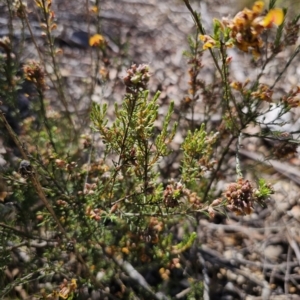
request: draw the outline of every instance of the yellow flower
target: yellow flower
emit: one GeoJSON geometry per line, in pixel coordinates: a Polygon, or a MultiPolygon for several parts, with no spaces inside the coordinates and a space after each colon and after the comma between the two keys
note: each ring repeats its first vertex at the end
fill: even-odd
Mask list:
{"type": "Polygon", "coordinates": [[[93,46],[97,46],[101,45],[100,46],[104,44],[105,40],[103,36],[99,34],[96,34],[92,36],[89,39],[89,45],[93,47],[93,46]]]}
{"type": "Polygon", "coordinates": [[[232,88],[236,90],[241,90],[242,86],[242,84],[240,82],[234,81],[230,84],[231,88],[232,88]]]}
{"type": "Polygon", "coordinates": [[[206,42],[203,46],[203,50],[210,49],[208,48],[213,48],[215,45],[215,41],[211,40],[213,41],[206,42]]]}
{"type": "Polygon", "coordinates": [[[208,35],[199,35],[199,39],[204,42],[203,49],[204,50],[209,49],[207,48],[212,48],[216,45],[216,41],[211,37],[208,35]]]}
{"type": "Polygon", "coordinates": [[[253,6],[252,9],[253,12],[260,14],[262,11],[264,6],[264,2],[262,1],[256,1],[253,6]]]}
{"type": "Polygon", "coordinates": [[[199,39],[204,42],[206,42],[208,40],[209,36],[207,35],[199,35],[199,39]]]}
{"type": "Polygon", "coordinates": [[[279,8],[275,8],[275,9],[270,10],[264,19],[262,20],[261,25],[266,28],[267,27],[272,27],[273,23],[274,24],[278,26],[282,24],[284,19],[284,15],[283,10],[279,8]]]}
{"type": "Polygon", "coordinates": [[[70,283],[71,290],[75,290],[77,287],[77,280],[73,278],[72,280],[71,278],[71,285],[70,283]]]}
{"type": "Polygon", "coordinates": [[[92,6],[90,9],[90,11],[94,13],[98,13],[98,7],[96,6],[92,6]]]}

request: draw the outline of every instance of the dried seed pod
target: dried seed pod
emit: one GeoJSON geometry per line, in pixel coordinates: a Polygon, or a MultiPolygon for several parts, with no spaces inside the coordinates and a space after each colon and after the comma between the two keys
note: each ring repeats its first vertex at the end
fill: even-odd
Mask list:
{"type": "Polygon", "coordinates": [[[236,182],[229,184],[226,191],[225,190],[224,195],[227,199],[227,208],[233,211],[238,215],[242,215],[251,214],[253,210],[253,207],[255,199],[253,196],[254,191],[251,184],[248,180],[244,180],[243,178],[239,178],[236,182]]]}

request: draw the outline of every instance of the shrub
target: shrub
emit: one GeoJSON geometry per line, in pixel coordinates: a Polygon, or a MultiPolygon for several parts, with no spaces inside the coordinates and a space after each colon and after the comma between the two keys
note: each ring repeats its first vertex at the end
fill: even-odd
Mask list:
{"type": "MultiPolygon", "coordinates": [[[[298,141],[292,132],[278,129],[275,125],[282,125],[281,117],[299,106],[299,87],[279,96],[275,86],[300,50],[297,46],[280,72],[274,75],[272,85],[261,81],[265,70],[285,48],[295,44],[299,27],[297,17],[291,23],[284,19],[286,11],[275,7],[275,1],[271,1],[267,14],[263,16],[263,2],[257,1],[253,6],[238,13],[233,19],[213,20],[212,33],[208,34],[204,28],[201,17],[191,6],[188,0],[183,0],[195,23],[196,38],[189,37],[190,49],[185,52],[189,67],[189,87],[186,97],[181,101],[179,117],[175,121],[178,108],[171,101],[167,112],[163,118],[159,115],[159,91],[153,94],[147,89],[151,75],[151,67],[145,64],[132,64],[124,77],[124,95],[121,103],[92,102],[91,97],[99,80],[107,81],[110,63],[106,40],[101,33],[99,17],[99,1],[92,10],[97,20],[97,33],[91,36],[87,46],[95,50],[92,54],[95,61],[91,80],[87,82],[82,97],[88,95],[89,102],[86,111],[91,121],[87,123],[78,107],[71,100],[72,93],[61,74],[60,56],[63,52],[55,45],[53,32],[57,27],[50,0],[36,0],[35,5],[42,20],[40,26],[44,40],[43,48],[39,45],[28,16],[28,9],[22,1],[11,3],[7,0],[6,9],[10,14],[9,35],[0,40],[0,66],[1,106],[0,117],[7,147],[15,149],[6,155],[7,166],[1,180],[1,265],[2,275],[0,296],[18,297],[23,290],[31,297],[58,299],[86,299],[91,289],[99,299],[169,299],[181,292],[179,281],[189,279],[187,299],[201,299],[208,282],[199,279],[196,268],[191,267],[201,245],[196,233],[200,218],[213,218],[232,210],[237,216],[251,214],[257,205],[265,205],[273,189],[262,177],[253,182],[244,168],[241,159],[243,141],[251,137],[274,141],[274,158],[279,159],[295,154],[298,141]],[[229,55],[230,48],[245,52],[252,60],[252,64],[261,64],[261,71],[253,80],[239,81],[235,79],[231,68],[234,58],[229,55]],[[14,18],[19,18],[23,31],[28,30],[37,55],[36,60],[22,61],[14,40],[14,18]],[[204,57],[211,57],[207,61],[215,70],[214,82],[208,84],[203,73],[204,57]],[[179,149],[173,141],[177,132],[184,137],[179,149]],[[234,170],[227,164],[234,151],[236,156],[234,170]],[[200,104],[203,118],[199,121],[194,115],[200,104]],[[226,189],[217,188],[222,180],[229,184],[226,189]],[[271,112],[277,113],[272,119],[268,117],[271,112]],[[20,103],[24,100],[26,115],[20,103]],[[220,116],[216,121],[214,115],[220,116]]],[[[23,52],[25,40],[20,40],[18,45],[23,52]]]]}

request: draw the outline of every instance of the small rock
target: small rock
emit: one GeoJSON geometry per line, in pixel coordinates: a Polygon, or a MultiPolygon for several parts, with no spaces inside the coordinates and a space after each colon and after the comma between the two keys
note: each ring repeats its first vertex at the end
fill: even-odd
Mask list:
{"type": "Polygon", "coordinates": [[[227,270],[227,275],[226,273],[228,280],[232,281],[236,281],[238,276],[238,275],[230,270],[227,270]]]}
{"type": "Polygon", "coordinates": [[[292,209],[287,212],[288,215],[294,218],[299,221],[300,221],[300,206],[298,205],[296,205],[292,207],[292,209]]]}
{"type": "Polygon", "coordinates": [[[246,281],[244,276],[240,275],[238,275],[236,281],[239,285],[243,285],[242,284],[246,282],[244,281],[246,281]]]}
{"type": "Polygon", "coordinates": [[[283,247],[280,245],[269,245],[265,248],[264,253],[265,257],[270,260],[277,260],[278,258],[284,251],[283,247]]]}

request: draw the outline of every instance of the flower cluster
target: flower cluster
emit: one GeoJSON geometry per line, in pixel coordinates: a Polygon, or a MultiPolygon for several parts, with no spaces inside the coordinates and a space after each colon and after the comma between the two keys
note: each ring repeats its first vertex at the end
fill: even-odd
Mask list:
{"type": "Polygon", "coordinates": [[[253,99],[257,99],[271,103],[272,101],[273,103],[273,91],[268,85],[264,84],[259,84],[257,88],[253,91],[247,87],[249,80],[247,80],[243,83],[236,81],[234,81],[230,83],[231,88],[238,91],[243,95],[247,96],[250,93],[253,99]]]}
{"type": "Polygon", "coordinates": [[[227,25],[231,30],[230,35],[234,40],[237,47],[242,51],[247,52],[251,49],[254,56],[259,56],[261,47],[263,46],[263,42],[261,36],[264,30],[273,26],[273,24],[280,25],[283,20],[283,14],[282,10],[278,9],[271,10],[266,17],[262,18],[261,15],[264,5],[263,1],[256,1],[251,10],[246,8],[242,11],[237,14],[233,19],[229,21],[227,25]]]}
{"type": "MultiPolygon", "coordinates": [[[[197,53],[198,57],[193,57],[189,59],[188,63],[190,66],[188,73],[189,73],[189,78],[190,78],[188,82],[189,86],[188,93],[190,95],[183,98],[181,103],[181,107],[185,110],[192,106],[199,98],[197,91],[204,89],[205,83],[201,80],[197,78],[199,74],[201,69],[203,68],[202,61],[201,63],[202,52],[197,51],[197,53]]],[[[192,48],[191,47],[192,51],[196,51],[192,48]]]]}
{"type": "Polygon", "coordinates": [[[300,92],[300,86],[297,86],[295,90],[288,91],[290,92],[280,100],[282,101],[282,102],[290,107],[295,107],[293,108],[300,106],[300,100],[299,96],[300,92]]]}
{"type": "Polygon", "coordinates": [[[60,286],[59,297],[64,298],[62,299],[67,299],[69,297],[71,298],[73,296],[73,292],[77,289],[77,286],[76,279],[73,278],[69,283],[65,278],[62,284],[60,286]]]}
{"type": "Polygon", "coordinates": [[[208,35],[200,35],[199,37],[200,39],[203,43],[203,50],[210,49],[208,48],[213,48],[217,45],[219,45],[218,41],[212,37],[208,35]]]}
{"type": "Polygon", "coordinates": [[[273,92],[268,86],[264,84],[260,84],[257,90],[252,92],[251,95],[253,98],[257,98],[263,101],[265,101],[270,103],[274,100],[272,100],[273,92]]]}
{"type": "Polygon", "coordinates": [[[16,14],[20,19],[25,19],[27,7],[27,4],[21,1],[19,1],[15,0],[13,3],[13,7],[16,14]]]}
{"type": "Polygon", "coordinates": [[[255,202],[254,192],[255,192],[251,184],[248,180],[244,180],[243,178],[238,178],[237,182],[229,184],[224,194],[226,198],[228,203],[227,208],[239,215],[251,214],[253,210],[254,200],[255,202]]]}
{"type": "Polygon", "coordinates": [[[208,35],[200,35],[200,40],[203,41],[203,50],[215,47],[220,47],[220,37],[223,36],[225,40],[223,42],[226,47],[231,47],[235,45],[241,50],[248,53],[250,49],[255,57],[260,56],[260,50],[263,46],[263,42],[261,36],[265,30],[271,28],[274,24],[278,25],[282,24],[284,17],[283,10],[277,8],[270,10],[266,16],[262,16],[264,5],[264,1],[256,1],[251,9],[245,8],[236,14],[236,15],[232,20],[224,19],[222,21],[216,20],[214,25],[215,29],[215,33],[213,37],[208,35]]]}
{"type": "Polygon", "coordinates": [[[103,211],[98,208],[94,208],[94,209],[90,206],[89,206],[86,208],[86,212],[85,212],[87,216],[91,219],[96,220],[94,221],[99,221],[101,218],[102,212],[103,211]]]}
{"type": "Polygon", "coordinates": [[[176,182],[172,181],[169,185],[167,185],[164,191],[163,196],[163,200],[166,207],[174,208],[175,207],[179,205],[179,200],[183,195],[183,190],[184,186],[180,182],[176,182]]]}
{"type": "Polygon", "coordinates": [[[85,183],[83,194],[88,195],[94,194],[97,187],[97,184],[95,183],[89,184],[91,183],[85,183]]]}
{"type": "Polygon", "coordinates": [[[178,269],[182,268],[182,265],[180,263],[180,259],[178,258],[172,258],[172,259],[166,267],[162,267],[159,269],[159,273],[162,279],[165,281],[169,280],[171,275],[171,270],[174,269],[178,269]]]}
{"type": "Polygon", "coordinates": [[[138,67],[134,64],[127,70],[127,74],[124,78],[124,82],[126,86],[126,92],[129,93],[137,92],[140,90],[145,90],[147,87],[150,78],[149,67],[148,65],[144,64],[139,65],[138,67]]]}
{"type": "Polygon", "coordinates": [[[193,207],[198,209],[202,207],[201,198],[195,193],[197,192],[192,192],[188,189],[185,189],[184,191],[189,203],[192,204],[193,207]]]}
{"type": "Polygon", "coordinates": [[[48,299],[73,299],[74,295],[74,293],[77,289],[77,285],[76,278],[75,280],[74,278],[69,281],[66,279],[64,279],[62,283],[59,286],[59,291],[55,290],[54,290],[51,294],[47,295],[45,293],[43,298],[48,299]]]}
{"type": "Polygon", "coordinates": [[[46,89],[45,79],[45,75],[43,70],[39,63],[35,61],[31,60],[33,61],[29,61],[23,68],[25,78],[29,81],[33,82],[38,90],[42,91],[46,89]]]}
{"type": "Polygon", "coordinates": [[[140,231],[140,239],[145,242],[154,244],[158,243],[159,239],[159,232],[161,232],[162,231],[164,227],[164,223],[157,218],[155,217],[151,217],[150,220],[148,227],[144,230],[140,231]]]}
{"type": "Polygon", "coordinates": [[[171,179],[169,183],[166,187],[163,193],[163,200],[166,207],[173,208],[179,206],[180,203],[184,203],[189,204],[190,208],[196,209],[200,209],[202,207],[201,198],[194,192],[193,192],[187,188],[180,182],[176,182],[172,180],[171,179]]]}

